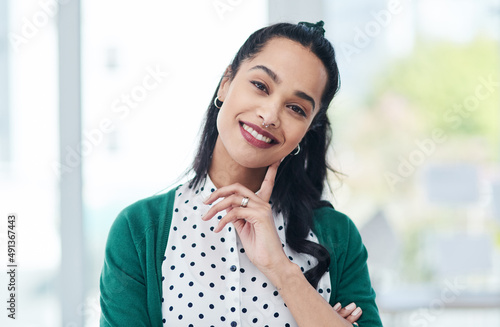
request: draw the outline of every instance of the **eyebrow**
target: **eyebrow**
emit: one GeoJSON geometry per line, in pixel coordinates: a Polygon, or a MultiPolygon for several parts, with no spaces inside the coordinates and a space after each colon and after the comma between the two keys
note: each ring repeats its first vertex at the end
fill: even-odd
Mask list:
{"type": "MultiPolygon", "coordinates": [[[[277,74],[267,67],[263,65],[257,65],[253,67],[249,70],[261,70],[265,72],[276,84],[280,84],[282,82],[281,81],[277,74]]],[[[315,106],[315,102],[313,98],[309,95],[306,93],[302,91],[295,91],[294,95],[305,100],[310,102],[312,105],[312,109],[314,112],[315,106]]]]}

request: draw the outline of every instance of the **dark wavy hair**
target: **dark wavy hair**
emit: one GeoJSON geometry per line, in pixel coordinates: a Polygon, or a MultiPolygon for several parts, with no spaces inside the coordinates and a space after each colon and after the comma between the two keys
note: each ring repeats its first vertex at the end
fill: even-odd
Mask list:
{"type": "MultiPolygon", "coordinates": [[[[321,200],[326,178],[327,170],[336,171],[329,166],[326,159],[327,152],[331,139],[331,128],[327,113],[328,106],[339,88],[340,84],[339,75],[334,49],[331,44],[323,35],[322,30],[309,27],[303,24],[278,23],[258,30],[249,37],[236,54],[228,70],[231,81],[237,73],[242,62],[253,58],[261,51],[268,41],[274,38],[286,38],[296,42],[309,49],[321,60],[328,74],[326,86],[322,95],[320,107],[300,145],[301,150],[296,156],[290,155],[286,157],[279,167],[271,199],[275,211],[282,212],[285,218],[285,232],[287,245],[297,252],[310,254],[318,260],[317,265],[305,272],[305,276],[311,285],[316,288],[320,279],[328,269],[330,262],[330,257],[328,252],[322,245],[306,240],[307,236],[313,225],[313,209],[332,204],[321,200]]],[[[204,181],[209,170],[212,155],[218,135],[216,122],[219,110],[215,107],[214,102],[220,86],[219,82],[208,108],[205,119],[199,147],[191,170],[196,174],[190,183],[190,187],[196,187],[204,181]]]]}

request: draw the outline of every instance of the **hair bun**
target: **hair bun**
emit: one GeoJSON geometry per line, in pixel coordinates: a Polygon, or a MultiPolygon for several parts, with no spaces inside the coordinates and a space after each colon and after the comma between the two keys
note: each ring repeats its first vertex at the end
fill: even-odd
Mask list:
{"type": "Polygon", "coordinates": [[[325,31],[324,27],[323,29],[324,23],[321,19],[320,21],[314,24],[313,23],[305,22],[300,22],[297,24],[305,27],[311,30],[311,31],[318,32],[324,37],[325,31]]]}

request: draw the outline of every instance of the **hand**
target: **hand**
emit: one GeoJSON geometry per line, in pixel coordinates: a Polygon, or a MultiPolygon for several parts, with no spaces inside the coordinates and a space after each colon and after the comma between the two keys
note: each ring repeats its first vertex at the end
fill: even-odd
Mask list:
{"type": "Polygon", "coordinates": [[[253,192],[244,186],[238,183],[222,187],[213,192],[204,202],[206,204],[211,204],[220,198],[224,199],[211,207],[202,219],[206,221],[213,218],[220,211],[226,210],[227,214],[220,220],[214,232],[218,232],[223,229],[225,225],[232,222],[240,238],[246,254],[254,265],[267,276],[285,263],[290,263],[284,252],[275,225],[271,207],[269,201],[274,185],[275,178],[280,161],[278,161],[269,166],[260,189],[257,194],[253,192]],[[242,200],[245,196],[249,199],[248,203],[246,207],[241,207],[242,200]]]}
{"type": "Polygon", "coordinates": [[[345,319],[352,324],[359,326],[356,322],[360,317],[362,314],[362,310],[360,307],[356,307],[356,305],[354,302],[350,304],[343,308],[342,307],[340,302],[333,307],[333,308],[341,317],[345,319]]]}

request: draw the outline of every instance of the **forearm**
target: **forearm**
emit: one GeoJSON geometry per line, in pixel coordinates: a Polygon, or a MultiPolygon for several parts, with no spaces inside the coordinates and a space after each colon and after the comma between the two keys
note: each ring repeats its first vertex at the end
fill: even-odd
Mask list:
{"type": "Polygon", "coordinates": [[[322,296],[312,287],[303,274],[298,266],[290,262],[290,263],[282,266],[279,272],[273,274],[269,278],[277,288],[280,294],[297,323],[300,327],[312,326],[339,327],[343,326],[350,327],[353,325],[340,316],[322,296]]]}

